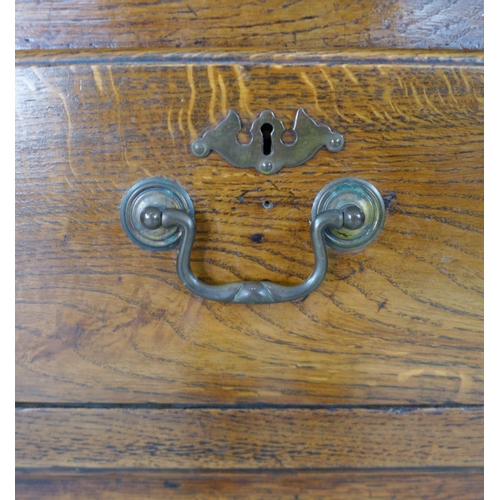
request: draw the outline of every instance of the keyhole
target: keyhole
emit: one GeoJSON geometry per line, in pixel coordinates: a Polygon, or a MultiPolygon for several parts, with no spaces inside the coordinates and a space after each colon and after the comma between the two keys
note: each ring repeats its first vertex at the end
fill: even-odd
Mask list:
{"type": "Polygon", "coordinates": [[[268,156],[272,153],[272,141],[271,134],[273,130],[273,126],[269,123],[264,123],[261,127],[261,131],[263,138],[263,142],[262,151],[263,155],[268,156]]]}

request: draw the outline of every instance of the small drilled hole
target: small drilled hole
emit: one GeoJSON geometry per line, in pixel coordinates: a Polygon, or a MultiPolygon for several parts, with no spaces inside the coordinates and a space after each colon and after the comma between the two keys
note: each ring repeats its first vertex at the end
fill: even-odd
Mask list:
{"type": "Polygon", "coordinates": [[[261,127],[261,131],[263,138],[262,154],[265,156],[269,156],[272,152],[272,140],[271,136],[273,129],[273,128],[272,124],[268,123],[264,123],[261,127]]]}
{"type": "Polygon", "coordinates": [[[260,243],[265,240],[263,234],[258,233],[250,236],[251,241],[254,243],[260,243]]]}

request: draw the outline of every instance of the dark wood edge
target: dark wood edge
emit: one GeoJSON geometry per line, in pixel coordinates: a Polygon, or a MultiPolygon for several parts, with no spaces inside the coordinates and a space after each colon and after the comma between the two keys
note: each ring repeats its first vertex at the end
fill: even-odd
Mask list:
{"type": "Polygon", "coordinates": [[[339,65],[344,64],[360,65],[369,64],[435,65],[444,66],[484,66],[484,51],[471,51],[467,52],[455,50],[446,51],[422,50],[372,50],[312,51],[271,52],[267,51],[199,51],[131,50],[98,50],[16,50],[16,66],[55,66],[105,64],[152,65],[197,65],[228,64],[261,65],[269,64],[291,66],[339,65]]]}
{"type": "Polygon", "coordinates": [[[239,404],[182,404],[170,403],[166,404],[160,403],[89,403],[25,402],[15,402],[15,409],[126,409],[167,410],[171,409],[180,410],[311,410],[325,410],[329,411],[342,410],[369,410],[388,411],[392,413],[404,413],[426,409],[444,410],[458,408],[463,410],[476,409],[484,409],[484,404],[463,404],[457,403],[405,405],[353,404],[339,405],[304,405],[259,403],[239,404]]]}
{"type": "Polygon", "coordinates": [[[243,474],[256,476],[270,474],[274,476],[306,475],[339,473],[344,474],[378,474],[383,472],[396,473],[439,473],[464,471],[475,473],[484,473],[484,467],[478,466],[426,466],[422,467],[388,467],[366,468],[307,468],[271,469],[267,468],[257,469],[209,469],[201,468],[183,469],[119,468],[77,468],[67,467],[31,468],[15,467],[16,476],[71,476],[75,475],[79,476],[96,475],[103,476],[111,474],[144,475],[157,475],[172,474],[189,477],[193,475],[208,476],[239,476],[243,474]]]}
{"type": "Polygon", "coordinates": [[[198,499],[243,498],[258,500],[263,498],[288,499],[294,498],[359,500],[404,498],[414,500],[447,500],[452,499],[469,500],[483,498],[484,482],[484,472],[480,467],[464,468],[404,469],[341,469],[310,471],[294,470],[274,471],[195,471],[160,470],[152,471],[139,469],[102,471],[95,473],[88,471],[48,471],[44,470],[17,472],[15,480],[16,486],[16,498],[30,500],[64,498],[85,499],[89,498],[142,500],[164,498],[194,498],[198,499]]]}

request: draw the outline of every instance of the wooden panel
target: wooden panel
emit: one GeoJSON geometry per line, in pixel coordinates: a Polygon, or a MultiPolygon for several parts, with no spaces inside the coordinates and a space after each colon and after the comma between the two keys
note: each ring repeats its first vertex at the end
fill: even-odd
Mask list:
{"type": "Polygon", "coordinates": [[[266,47],[278,50],[304,48],[320,49],[361,47],[398,48],[483,49],[483,2],[479,0],[388,0],[376,2],[369,0],[316,1],[298,0],[283,1],[279,0],[253,1],[221,0],[215,3],[202,0],[177,1],[135,0],[55,0],[42,2],[35,0],[17,0],[16,5],[16,45],[18,49],[59,48],[133,48],[144,47],[225,48],[244,47],[253,48],[266,47]]]}
{"type": "Polygon", "coordinates": [[[266,64],[261,58],[258,64],[185,65],[182,61],[147,64],[76,64],[47,67],[20,67],[17,71],[17,401],[269,403],[304,404],[482,403],[483,211],[483,71],[481,67],[419,64],[337,63],[324,57],[319,65],[266,64]],[[151,176],[167,176],[185,187],[195,202],[198,231],[192,269],[203,279],[213,283],[266,279],[288,284],[301,282],[312,270],[313,258],[308,232],[311,205],[317,192],[331,180],[351,175],[371,182],[384,194],[389,212],[385,227],[377,241],[361,252],[341,254],[330,251],[329,271],[321,287],[304,300],[294,303],[248,306],[215,303],[189,295],[175,273],[175,252],[154,255],[131,244],[120,226],[118,210],[123,193],[139,179],[151,176]],[[271,177],[229,166],[215,154],[201,160],[190,154],[190,143],[235,108],[247,127],[259,111],[270,107],[290,127],[296,110],[302,106],[314,118],[345,134],[346,148],[335,155],[322,150],[303,167],[286,168],[271,177]],[[263,210],[262,201],[274,201],[273,210],[263,210]],[[250,237],[259,232],[265,239],[258,245],[250,237]]]}
{"type": "Polygon", "coordinates": [[[483,408],[413,409],[317,409],[114,409],[28,408],[17,410],[16,427],[16,467],[148,468],[265,469],[401,467],[454,466],[483,466],[483,408]]]}
{"type": "Polygon", "coordinates": [[[187,473],[129,471],[121,473],[89,474],[74,473],[20,474],[16,479],[16,499],[21,500],[75,500],[92,498],[98,500],[125,500],[138,499],[145,500],[162,498],[195,500],[229,498],[234,500],[245,499],[295,499],[304,498],[316,500],[334,498],[338,500],[392,500],[396,499],[415,500],[475,500],[483,498],[483,474],[481,470],[465,469],[437,471],[348,471],[277,473],[269,474],[187,473]]]}

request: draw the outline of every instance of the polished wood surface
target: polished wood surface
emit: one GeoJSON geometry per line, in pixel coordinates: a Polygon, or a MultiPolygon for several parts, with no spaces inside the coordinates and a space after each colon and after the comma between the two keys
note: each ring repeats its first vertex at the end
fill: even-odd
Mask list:
{"type": "Polygon", "coordinates": [[[428,408],[346,409],[204,409],[32,408],[18,409],[16,417],[16,466],[23,468],[52,467],[111,468],[194,469],[301,469],[463,466],[481,466],[483,462],[483,409],[462,407],[441,409],[428,408]]]}
{"type": "Polygon", "coordinates": [[[483,46],[484,12],[483,2],[479,0],[387,0],[374,2],[370,0],[313,1],[301,0],[280,1],[276,0],[257,1],[221,0],[212,3],[201,0],[178,1],[136,0],[51,0],[41,2],[37,0],[16,0],[16,45],[17,49],[148,48],[153,47],[198,49],[204,47],[221,49],[239,47],[257,48],[266,47],[272,50],[369,48],[468,49],[481,50],[483,46]]]}
{"type": "Polygon", "coordinates": [[[118,64],[62,60],[51,67],[21,64],[17,72],[17,400],[23,402],[185,403],[358,404],[482,404],[483,372],[483,216],[483,71],[480,59],[467,65],[461,58],[441,65],[430,62],[382,63],[353,58],[350,65],[319,56],[305,64],[259,60],[258,65],[240,58],[237,64],[197,64],[189,64],[189,57],[148,64],[122,54],[118,64]],[[121,228],[118,211],[122,195],[136,180],[159,175],[178,181],[194,200],[198,230],[192,262],[194,272],[210,283],[265,279],[287,284],[296,284],[308,276],[314,262],[308,232],[312,200],[326,183],[349,175],[371,181],[384,195],[389,213],[379,240],[360,252],[342,254],[329,250],[329,272],[318,290],[296,303],[246,306],[216,303],[191,295],[180,283],[175,270],[175,253],[150,253],[133,245],[121,228]],[[301,106],[315,119],[344,134],[347,146],[338,154],[321,150],[302,167],[286,168],[273,177],[234,168],[215,154],[199,160],[190,151],[190,143],[234,109],[239,113],[246,128],[261,110],[271,108],[290,128],[296,111],[301,106]],[[263,209],[265,199],[274,202],[273,210],[263,209]],[[264,235],[261,244],[251,241],[254,234],[264,235]]]}
{"type": "Polygon", "coordinates": [[[419,500],[426,498],[434,500],[475,500],[482,498],[483,484],[483,472],[475,469],[441,470],[419,470],[403,471],[373,470],[357,471],[349,470],[322,472],[291,472],[267,474],[204,473],[199,471],[195,473],[136,471],[98,473],[50,472],[45,471],[19,475],[16,480],[16,492],[18,500],[41,500],[57,498],[63,500],[81,500],[91,498],[98,500],[128,500],[135,499],[150,500],[162,498],[199,500],[229,498],[234,500],[253,499],[257,500],[268,499],[291,500],[302,499],[325,500],[334,498],[338,500],[392,500],[396,499],[419,500]]]}
{"type": "Polygon", "coordinates": [[[16,497],[20,499],[288,499],[473,500],[483,498],[483,3],[479,0],[288,1],[184,0],[16,0],[16,497]],[[193,296],[181,285],[175,270],[176,252],[151,253],[134,246],[120,226],[119,207],[123,194],[139,179],[163,176],[181,183],[194,201],[198,229],[192,260],[194,273],[209,284],[258,279],[293,285],[308,277],[314,262],[309,235],[312,202],[321,187],[347,175],[367,180],[381,191],[389,214],[378,240],[363,250],[347,254],[329,250],[328,274],[319,288],[301,301],[272,305],[219,304],[193,296]],[[298,108],[345,136],[345,149],[333,155],[323,148],[304,165],[271,176],[234,168],[214,152],[202,160],[190,153],[190,144],[235,109],[242,118],[241,142],[247,141],[249,125],[262,110],[271,108],[289,129],[298,108]]]}

